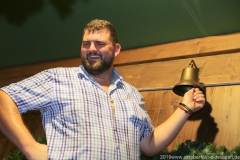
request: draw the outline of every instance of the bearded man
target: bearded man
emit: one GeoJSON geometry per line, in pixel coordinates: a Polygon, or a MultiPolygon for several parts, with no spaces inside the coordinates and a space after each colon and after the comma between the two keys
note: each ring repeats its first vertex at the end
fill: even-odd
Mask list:
{"type": "Polygon", "coordinates": [[[93,159],[102,159],[106,160],[119,159],[127,160],[140,158],[140,152],[150,156],[154,156],[170,144],[190,115],[199,110],[204,106],[205,102],[204,94],[199,89],[194,88],[185,93],[180,107],[162,124],[154,128],[144,106],[144,100],[138,90],[123,80],[123,79],[113,67],[114,58],[120,53],[121,46],[118,42],[117,33],[112,24],[105,20],[100,20],[96,19],[88,23],[84,29],[81,50],[81,57],[82,63],[79,67],[65,68],[55,68],[46,70],[22,81],[1,88],[0,95],[0,129],[25,155],[29,160],[64,159],[88,160],[93,159]],[[47,145],[37,143],[25,126],[20,115],[30,110],[40,110],[42,116],[43,126],[46,133],[47,145]]]}

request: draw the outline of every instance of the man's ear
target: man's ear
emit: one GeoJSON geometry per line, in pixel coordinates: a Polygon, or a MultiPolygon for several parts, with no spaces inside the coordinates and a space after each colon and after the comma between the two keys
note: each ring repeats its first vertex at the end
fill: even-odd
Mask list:
{"type": "Polygon", "coordinates": [[[121,49],[121,45],[118,43],[116,43],[115,46],[115,57],[120,53],[121,49]]]}

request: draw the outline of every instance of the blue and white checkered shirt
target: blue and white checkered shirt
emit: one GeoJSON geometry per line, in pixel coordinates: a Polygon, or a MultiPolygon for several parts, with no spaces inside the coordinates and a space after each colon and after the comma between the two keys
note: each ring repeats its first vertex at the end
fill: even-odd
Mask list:
{"type": "Polygon", "coordinates": [[[151,133],[154,129],[144,106],[144,101],[137,89],[125,82],[115,69],[114,71],[114,77],[109,89],[109,94],[86,72],[83,66],[71,68],[56,68],[43,71],[29,78],[2,88],[5,92],[9,94],[16,103],[21,113],[27,112],[29,110],[40,110],[42,115],[44,129],[45,129],[48,146],[48,153],[49,159],[74,159],[93,160],[97,159],[108,160],[119,159],[123,160],[140,159],[140,141],[151,133]]]}

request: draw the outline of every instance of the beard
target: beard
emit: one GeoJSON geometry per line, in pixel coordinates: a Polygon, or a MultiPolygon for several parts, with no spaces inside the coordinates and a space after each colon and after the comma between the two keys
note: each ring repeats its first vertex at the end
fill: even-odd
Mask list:
{"type": "Polygon", "coordinates": [[[103,73],[109,69],[112,65],[114,60],[114,58],[113,54],[109,56],[104,59],[103,59],[101,55],[100,54],[101,59],[93,63],[89,60],[89,55],[94,54],[97,55],[96,53],[88,53],[90,54],[84,59],[81,55],[82,63],[85,69],[89,74],[94,75],[99,75],[103,73]]]}

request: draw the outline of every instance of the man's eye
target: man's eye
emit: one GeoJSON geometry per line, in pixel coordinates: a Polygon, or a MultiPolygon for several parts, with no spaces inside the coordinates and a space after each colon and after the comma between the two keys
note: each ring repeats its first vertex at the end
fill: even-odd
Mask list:
{"type": "Polygon", "coordinates": [[[90,45],[90,43],[83,43],[84,46],[90,45]]]}
{"type": "Polygon", "coordinates": [[[96,45],[101,46],[103,46],[107,44],[103,42],[102,42],[96,42],[96,45]]]}

